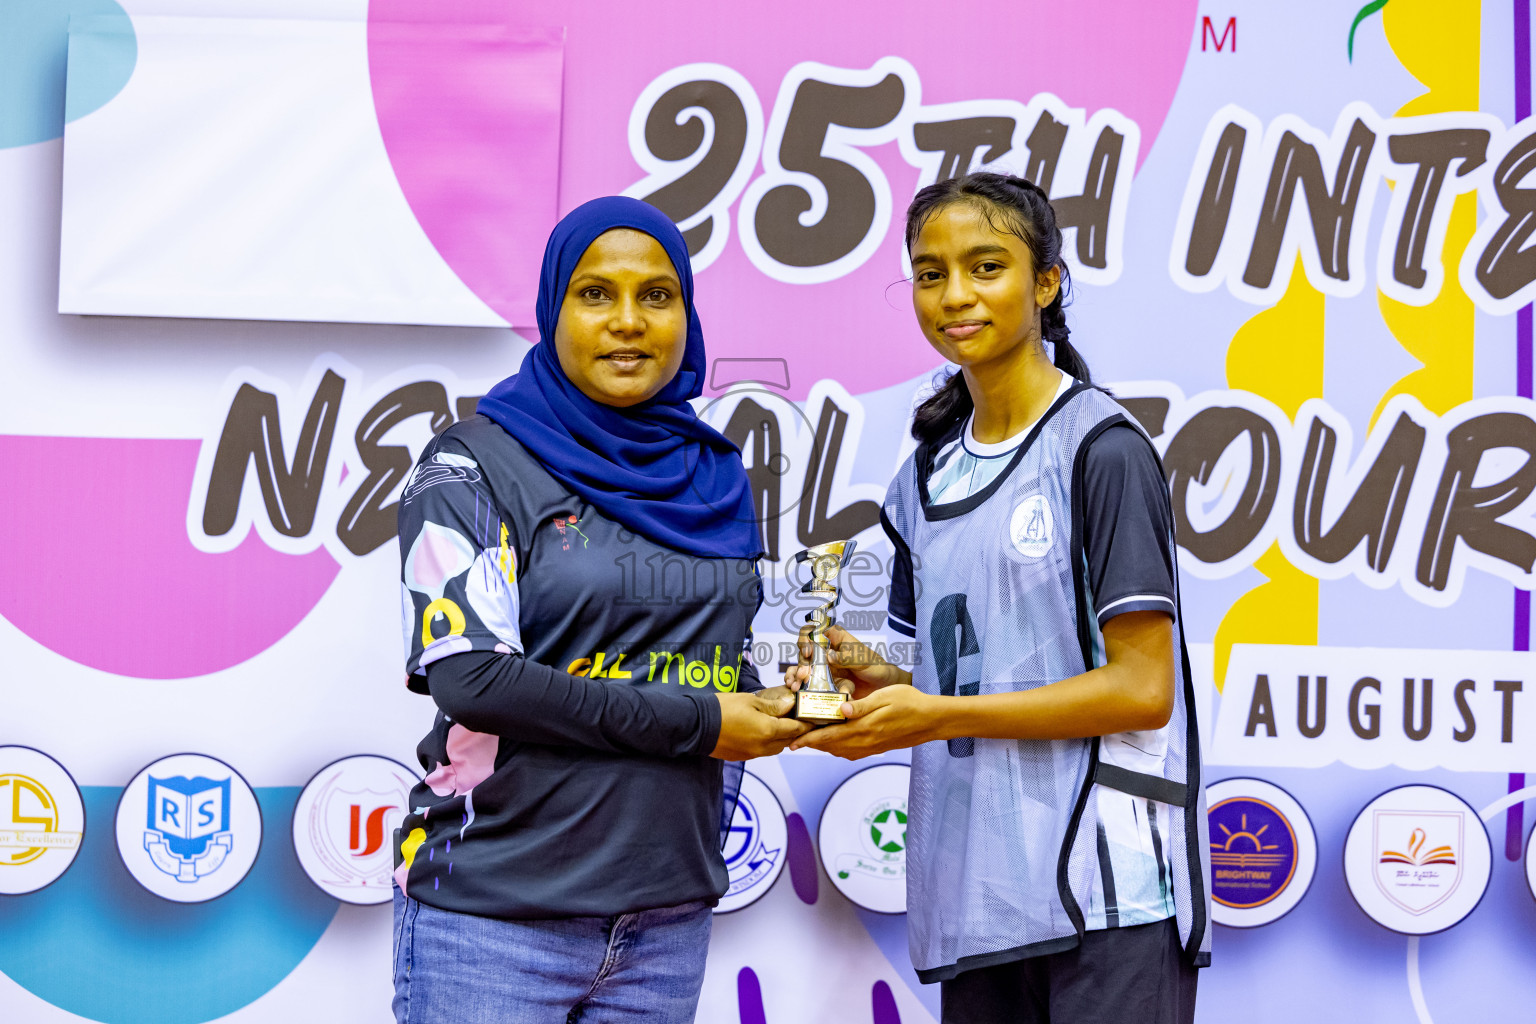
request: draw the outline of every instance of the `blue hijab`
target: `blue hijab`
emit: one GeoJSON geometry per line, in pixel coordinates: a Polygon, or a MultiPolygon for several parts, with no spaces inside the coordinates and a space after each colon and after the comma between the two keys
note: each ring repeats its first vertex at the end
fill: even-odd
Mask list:
{"type": "Polygon", "coordinates": [[[540,340],[527,354],[519,372],[496,385],[478,404],[478,411],[498,423],[532,453],[550,474],[613,521],[663,547],[702,557],[758,558],[763,552],[746,472],[737,446],[698,418],[687,400],[700,396],[707,364],[702,328],[694,307],[691,268],[686,243],[672,221],[650,204],[626,197],[605,197],[580,205],[557,224],[547,242],[536,305],[540,340]],[[616,228],[632,228],[654,237],[666,251],[677,273],[688,318],[686,348],[680,370],[655,397],[622,410],[590,400],[564,375],[554,346],[555,327],[570,278],[589,246],[603,233],[616,228]]]}

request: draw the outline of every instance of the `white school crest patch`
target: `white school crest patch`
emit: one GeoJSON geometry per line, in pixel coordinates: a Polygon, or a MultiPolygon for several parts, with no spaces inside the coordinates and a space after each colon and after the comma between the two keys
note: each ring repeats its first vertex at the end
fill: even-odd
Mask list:
{"type": "Polygon", "coordinates": [[[1024,499],[1013,510],[1010,523],[1010,537],[1012,545],[1020,554],[1032,559],[1041,558],[1050,548],[1054,533],[1050,507],[1043,495],[1035,494],[1024,499]]]}

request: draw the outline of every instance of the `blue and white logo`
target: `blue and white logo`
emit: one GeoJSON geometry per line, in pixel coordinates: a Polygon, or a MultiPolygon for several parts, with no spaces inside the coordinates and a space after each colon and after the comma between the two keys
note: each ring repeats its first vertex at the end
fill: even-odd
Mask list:
{"type": "Polygon", "coordinates": [[[229,800],[231,785],[229,777],[219,781],[202,777],[191,779],[181,776],[166,779],[149,777],[148,826],[144,836],[144,844],[155,867],[184,883],[191,883],[221,868],[232,849],[233,837],[229,830],[229,800]]]}
{"type": "Polygon", "coordinates": [[[751,772],[744,772],[739,796],[723,851],[729,878],[727,891],[715,908],[715,913],[727,913],[745,908],[760,899],[773,885],[783,870],[787,843],[786,817],[777,798],[765,783],[751,772]]]}
{"type": "Polygon", "coordinates": [[[116,831],[120,855],[131,876],[152,893],[175,902],[201,902],[220,896],[242,881],[254,861],[261,839],[261,818],[253,790],[233,768],[216,759],[195,753],[166,757],[142,770],[125,789],[117,810],[116,831]]]}

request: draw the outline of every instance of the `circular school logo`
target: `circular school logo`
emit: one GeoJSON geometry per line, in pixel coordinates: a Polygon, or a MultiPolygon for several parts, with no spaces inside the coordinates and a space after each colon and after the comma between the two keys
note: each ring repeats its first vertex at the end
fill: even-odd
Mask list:
{"type": "Polygon", "coordinates": [[[1279,787],[1255,778],[1226,779],[1207,788],[1213,906],[1211,915],[1217,923],[1232,927],[1255,927],[1276,921],[1296,906],[1305,895],[1314,877],[1317,859],[1316,837],[1307,815],[1296,800],[1279,787]]]}
{"type": "Polygon", "coordinates": [[[223,895],[245,878],[255,860],[262,838],[261,813],[253,791],[240,774],[222,761],[200,754],[177,754],[158,760],[138,773],[121,794],[114,827],[120,856],[130,875],[148,891],[170,901],[186,903],[204,902],[223,895]]]}
{"type": "Polygon", "coordinates": [[[818,843],[823,866],[835,887],[854,904],[869,910],[882,913],[904,913],[906,908],[906,851],[907,799],[911,768],[901,764],[881,764],[863,770],[847,778],[827,801],[818,830],[818,843]]]}
{"type": "Polygon", "coordinates": [[[1481,819],[1473,809],[1453,793],[1433,786],[1412,785],[1390,790],[1370,802],[1355,819],[1345,843],[1344,862],[1347,884],[1356,902],[1369,917],[1390,930],[1411,935],[1431,934],[1454,926],[1474,910],[1486,890],[1491,872],[1491,843],[1481,819]]]}
{"type": "Polygon", "coordinates": [[[1053,525],[1050,507],[1043,495],[1036,494],[1025,498],[1014,508],[1010,522],[1010,539],[1013,546],[1019,553],[1030,559],[1039,559],[1050,549],[1053,537],[1053,525]]]}
{"type": "Polygon", "coordinates": [[[420,780],[409,768],[391,759],[373,755],[358,755],[341,759],[320,770],[305,786],[295,806],[292,830],[295,852],[302,868],[319,889],[342,902],[366,905],[384,903],[392,898],[393,851],[390,837],[406,815],[410,790],[420,780]]]}
{"type": "Polygon", "coordinates": [[[723,851],[729,879],[728,889],[715,908],[715,913],[728,913],[748,907],[768,892],[783,871],[788,840],[786,816],[778,799],[765,783],[749,771],[742,776],[741,788],[723,851]]]}
{"type": "Polygon", "coordinates": [[[78,853],[85,828],[82,796],[72,777],[57,761],[35,749],[21,746],[0,746],[0,895],[16,895],[38,891],[53,882],[69,868],[78,853]]]}

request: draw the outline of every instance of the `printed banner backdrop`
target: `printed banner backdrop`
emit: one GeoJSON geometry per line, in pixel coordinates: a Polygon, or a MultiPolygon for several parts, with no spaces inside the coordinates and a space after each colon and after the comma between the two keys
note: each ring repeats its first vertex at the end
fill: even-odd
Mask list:
{"type": "MultiPolygon", "coordinates": [[[[691,247],[713,364],[701,413],[744,446],[770,556],[753,658],[771,676],[804,612],[793,555],[826,539],[859,539],[842,619],[902,659],[920,652],[883,628],[889,549],[877,525],[879,499],[910,446],[905,422],[940,363],[912,324],[900,239],[904,205],[918,186],[986,162],[1025,173],[1048,188],[1068,230],[1074,343],[1158,443],[1176,500],[1186,624],[1199,685],[1219,921],[1199,1019],[1429,1021],[1511,1017],[1536,999],[1528,770],[1536,770],[1529,597],[1536,556],[1536,403],[1532,403],[1533,159],[1529,2],[1251,3],[892,4],[575,5],[407,0],[12,0],[0,15],[0,340],[0,539],[0,1009],[26,1022],[378,1021],[388,1016],[390,933],[379,855],[432,710],[403,688],[393,501],[420,447],[519,363],[544,232],[556,216],[597,194],[647,197],[681,224],[691,247]]],[[[901,771],[804,752],[751,763],[753,807],[731,833],[732,911],[717,917],[699,1020],[747,1024],[936,1022],[937,989],[916,983],[891,887],[903,869],[901,771]]]]}
{"type": "Polygon", "coordinates": [[[98,15],[73,17],[70,27],[59,311],[77,313],[500,326],[531,324],[542,240],[556,221],[562,35],[558,29],[522,29],[503,20],[454,24],[403,24],[378,7],[351,20],[98,15]]]}

